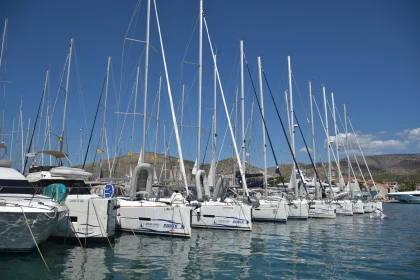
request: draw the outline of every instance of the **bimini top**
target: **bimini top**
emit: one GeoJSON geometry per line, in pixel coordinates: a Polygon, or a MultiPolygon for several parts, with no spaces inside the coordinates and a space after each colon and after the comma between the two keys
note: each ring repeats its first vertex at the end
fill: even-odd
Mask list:
{"type": "Polygon", "coordinates": [[[27,152],[26,157],[34,157],[38,154],[45,154],[53,156],[57,158],[57,159],[62,158],[67,158],[68,156],[67,154],[61,151],[49,150],[46,150],[42,151],[30,153],[28,153],[27,152]]]}
{"type": "Polygon", "coordinates": [[[12,166],[12,161],[6,160],[0,160],[0,167],[4,167],[9,168],[12,166]]]}

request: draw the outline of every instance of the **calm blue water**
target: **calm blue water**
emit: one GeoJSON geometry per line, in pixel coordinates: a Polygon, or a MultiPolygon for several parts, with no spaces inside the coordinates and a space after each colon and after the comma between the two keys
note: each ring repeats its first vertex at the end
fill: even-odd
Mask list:
{"type": "Polygon", "coordinates": [[[228,231],[194,230],[191,241],[178,238],[166,238],[124,234],[118,235],[113,243],[114,251],[106,244],[88,244],[88,248],[84,250],[73,245],[65,245],[56,240],[43,243],[41,249],[52,272],[48,273],[36,251],[26,254],[0,254],[0,279],[166,279],[249,279],[407,279],[420,278],[420,205],[384,204],[384,212],[389,216],[386,220],[370,219],[368,215],[349,217],[340,217],[330,220],[289,221],[285,224],[255,223],[253,232],[234,232],[228,231]]]}

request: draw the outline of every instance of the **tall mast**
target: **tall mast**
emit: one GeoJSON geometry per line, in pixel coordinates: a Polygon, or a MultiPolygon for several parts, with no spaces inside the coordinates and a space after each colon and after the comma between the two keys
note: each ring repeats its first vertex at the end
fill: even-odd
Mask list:
{"type": "Polygon", "coordinates": [[[146,131],[147,109],[147,97],[148,83],[148,79],[149,47],[149,42],[150,20],[150,0],[147,0],[147,17],[146,38],[146,49],[145,60],[144,89],[144,96],[143,117],[142,138],[142,147],[140,153],[140,159],[142,163],[143,163],[145,159],[144,156],[145,151],[146,131]]]}
{"type": "Polygon", "coordinates": [[[4,29],[2,39],[2,41],[0,55],[0,70],[1,72],[1,67],[2,63],[3,53],[5,40],[7,29],[8,21],[8,17],[6,17],[5,20],[4,29]]]}
{"type": "Polygon", "coordinates": [[[325,120],[325,129],[327,140],[327,151],[328,169],[328,184],[331,190],[331,176],[332,176],[331,172],[331,168],[330,149],[329,128],[328,119],[326,96],[325,89],[325,85],[322,85],[324,102],[325,120]]]}
{"type": "MultiPolygon", "coordinates": [[[[313,95],[312,90],[311,81],[309,81],[309,88],[310,102],[311,122],[311,127],[313,146],[313,157],[314,167],[316,170],[316,151],[314,129],[314,125],[313,106],[313,95]]],[[[316,199],[319,199],[320,197],[320,187],[317,182],[317,177],[316,172],[314,169],[313,179],[314,178],[313,183],[314,181],[315,189],[315,195],[316,199]]]]}
{"type": "MultiPolygon", "coordinates": [[[[292,82],[291,58],[289,55],[288,57],[288,68],[289,88],[289,94],[290,110],[289,115],[290,113],[290,118],[291,138],[291,143],[293,156],[295,156],[295,150],[294,129],[294,114],[293,103],[292,82]]],[[[292,167],[292,175],[291,182],[295,192],[295,198],[297,198],[299,193],[298,187],[296,184],[296,164],[293,160],[292,167]]]]}
{"type": "MultiPolygon", "coordinates": [[[[235,142],[237,138],[237,131],[238,121],[237,123],[238,115],[238,88],[236,85],[235,92],[235,123],[234,130],[235,142]]],[[[235,183],[236,169],[236,161],[233,161],[233,168],[232,185],[236,184],[235,183]]],[[[235,154],[234,150],[233,153],[235,154]]]]}
{"type": "Polygon", "coordinates": [[[208,174],[211,176],[211,186],[215,187],[216,183],[216,153],[217,145],[216,147],[217,141],[217,77],[216,68],[217,58],[217,54],[215,54],[214,75],[214,105],[213,120],[213,124],[212,128],[213,132],[212,143],[212,159],[211,166],[213,167],[212,172],[212,174],[208,174]]]}
{"type": "Polygon", "coordinates": [[[12,158],[13,144],[14,132],[15,118],[13,118],[12,128],[11,135],[11,139],[9,159],[11,162],[12,158]]]}
{"type": "Polygon", "coordinates": [[[170,84],[168,72],[164,50],[163,42],[161,33],[160,26],[156,4],[156,0],[154,0],[155,12],[157,25],[158,29],[161,48],[162,52],[161,51],[165,70],[165,74],[168,94],[171,111],[172,119],[177,145],[178,152],[180,163],[181,172],[183,177],[186,190],[186,195],[188,196],[189,195],[188,184],[185,169],[182,151],[181,140],[179,136],[178,129],[177,120],[175,114],[175,110],[174,110],[172,94],[170,84]]]}
{"type": "MultiPolygon", "coordinates": [[[[183,124],[184,106],[184,98],[185,90],[185,86],[183,83],[182,88],[181,105],[181,109],[180,126],[180,139],[182,139],[182,132],[183,124]]],[[[182,176],[180,168],[180,163],[178,163],[178,172],[179,172],[178,176],[178,180],[182,180],[182,176]]]]}
{"type": "Polygon", "coordinates": [[[202,33],[203,11],[203,0],[200,0],[199,23],[199,61],[198,65],[199,69],[198,93],[198,122],[197,149],[197,171],[200,170],[200,164],[201,160],[200,159],[201,137],[201,112],[202,84],[202,33]]]}
{"type": "Polygon", "coordinates": [[[108,87],[109,75],[110,69],[111,57],[108,57],[107,71],[106,74],[106,86],[105,90],[104,109],[103,121],[102,125],[101,134],[101,141],[100,156],[100,160],[99,177],[102,172],[103,160],[104,144],[105,132],[106,116],[108,92],[108,87]]]}
{"type": "Polygon", "coordinates": [[[262,71],[261,58],[262,57],[258,56],[258,60],[259,86],[261,104],[262,124],[263,147],[264,165],[264,178],[265,196],[267,196],[267,167],[266,148],[266,132],[264,122],[264,117],[265,119],[264,112],[264,103],[263,96],[262,75],[262,71]]]}
{"type": "Polygon", "coordinates": [[[138,64],[137,68],[137,72],[135,86],[135,94],[134,101],[133,118],[132,126],[131,145],[131,149],[129,154],[130,156],[130,164],[129,162],[130,170],[130,175],[131,177],[132,169],[132,154],[134,142],[134,131],[135,127],[136,111],[137,100],[138,92],[138,84],[140,67],[138,64]]]}
{"type": "Polygon", "coordinates": [[[24,139],[23,120],[23,116],[22,103],[23,99],[21,97],[20,108],[20,120],[21,138],[21,161],[22,167],[21,172],[24,172],[24,143],[23,139],[24,139]]]}
{"type": "Polygon", "coordinates": [[[348,145],[348,132],[347,121],[347,117],[346,104],[343,104],[344,108],[345,129],[346,148],[347,154],[348,175],[348,184],[350,192],[350,198],[351,200],[354,199],[354,192],[353,185],[351,184],[351,180],[350,167],[351,169],[350,161],[348,145]]]}
{"type": "MultiPolygon", "coordinates": [[[[158,100],[157,115],[156,130],[155,139],[154,158],[154,170],[155,170],[154,174],[156,174],[156,170],[157,152],[158,134],[159,128],[159,124],[160,118],[159,120],[160,112],[160,102],[161,90],[162,76],[159,76],[159,80],[158,95],[158,100]]],[[[158,178],[154,178],[155,181],[158,178]]]]}
{"type": "Polygon", "coordinates": [[[241,124],[242,138],[241,136],[242,142],[241,146],[242,156],[242,163],[243,163],[242,167],[242,171],[245,175],[246,171],[246,160],[245,139],[245,128],[244,113],[245,109],[244,96],[244,67],[243,62],[244,58],[243,41],[244,40],[240,40],[240,62],[241,82],[241,124]]]}
{"type": "Polygon", "coordinates": [[[166,126],[164,123],[164,177],[165,183],[166,185],[167,173],[167,166],[166,162],[167,160],[167,154],[166,137],[166,126]]]}
{"type": "Polygon", "coordinates": [[[69,52],[68,57],[68,64],[67,75],[65,91],[64,108],[63,112],[62,127],[62,131],[60,141],[60,151],[63,151],[64,133],[65,133],[66,117],[67,104],[68,94],[68,90],[70,75],[72,53],[73,43],[73,37],[71,37],[70,42],[69,52]]]}
{"type": "MultiPolygon", "coordinates": [[[[336,161],[337,167],[337,172],[340,172],[340,161],[338,137],[338,133],[336,119],[335,104],[333,91],[331,94],[332,103],[333,117],[334,129],[335,139],[336,153],[337,163],[336,161]]],[[[343,186],[341,180],[340,181],[341,175],[340,173],[337,179],[338,179],[340,190],[343,190],[343,186]]]]}
{"type": "Polygon", "coordinates": [[[47,92],[47,88],[49,75],[49,69],[47,69],[46,72],[46,76],[43,90],[42,101],[40,116],[40,124],[38,128],[37,140],[36,141],[35,150],[38,151],[38,147],[41,127],[42,125],[43,112],[44,108],[45,98],[47,92]]]}

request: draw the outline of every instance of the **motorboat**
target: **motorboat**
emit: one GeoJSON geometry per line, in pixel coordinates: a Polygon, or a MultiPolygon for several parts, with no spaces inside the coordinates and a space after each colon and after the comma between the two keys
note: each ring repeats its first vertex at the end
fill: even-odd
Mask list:
{"type": "Polygon", "coordinates": [[[420,192],[418,189],[417,191],[397,192],[391,193],[387,193],[388,197],[395,199],[401,202],[401,203],[405,203],[416,204],[420,203],[420,192]]]}
{"type": "MultiPolygon", "coordinates": [[[[66,187],[68,194],[65,204],[69,207],[68,219],[62,221],[51,236],[62,237],[87,238],[97,240],[104,240],[110,237],[113,237],[115,233],[116,219],[118,205],[112,185],[107,187],[107,189],[102,196],[95,193],[90,193],[91,189],[84,182],[94,175],[82,169],[63,166],[36,166],[32,165],[27,176],[28,181],[33,185],[43,189],[52,184],[61,184],[66,187]]],[[[57,151],[42,151],[33,155],[34,157],[41,154],[54,156],[57,163],[68,156],[65,153],[57,151]]]]}
{"type": "Polygon", "coordinates": [[[186,205],[186,201],[182,194],[175,192],[167,199],[158,199],[152,197],[153,167],[147,163],[139,163],[134,170],[130,185],[129,196],[117,197],[120,207],[117,214],[117,230],[143,234],[175,236],[191,238],[191,208],[186,205]]]}
{"type": "Polygon", "coordinates": [[[57,191],[52,197],[41,194],[37,194],[37,189],[32,186],[24,176],[15,169],[11,168],[12,161],[0,160],[0,251],[30,251],[38,244],[44,241],[56,230],[57,226],[62,220],[66,220],[66,216],[68,209],[64,203],[66,196],[65,192],[60,194],[57,191]]]}

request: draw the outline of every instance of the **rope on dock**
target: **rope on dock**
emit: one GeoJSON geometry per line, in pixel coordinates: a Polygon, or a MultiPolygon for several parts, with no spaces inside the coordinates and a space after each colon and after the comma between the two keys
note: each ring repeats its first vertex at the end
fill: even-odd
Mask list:
{"type": "Polygon", "coordinates": [[[32,237],[34,242],[41,257],[49,273],[50,271],[51,273],[51,271],[46,262],[41,252],[34,236],[28,221],[25,213],[21,205],[20,207],[21,209],[27,225],[32,237]]]}

